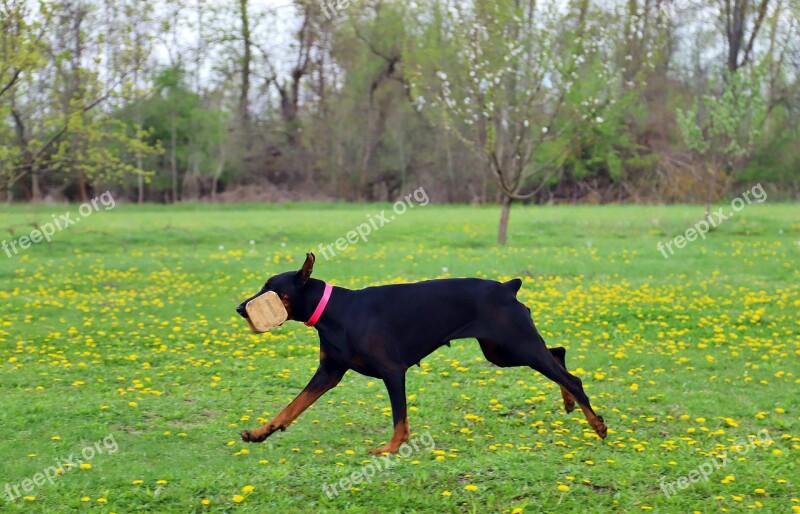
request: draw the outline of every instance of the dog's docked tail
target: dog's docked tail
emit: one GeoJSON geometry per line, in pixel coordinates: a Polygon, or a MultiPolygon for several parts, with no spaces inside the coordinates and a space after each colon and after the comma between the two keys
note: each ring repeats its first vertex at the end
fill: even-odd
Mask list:
{"type": "Polygon", "coordinates": [[[515,296],[521,287],[522,283],[522,279],[516,278],[511,280],[504,283],[503,282],[503,286],[505,286],[512,290],[515,296]]]}

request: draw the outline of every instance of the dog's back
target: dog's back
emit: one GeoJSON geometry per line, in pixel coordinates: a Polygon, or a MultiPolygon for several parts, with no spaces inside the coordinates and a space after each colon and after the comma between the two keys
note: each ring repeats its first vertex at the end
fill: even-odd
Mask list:
{"type": "MultiPolygon", "coordinates": [[[[485,327],[495,326],[499,323],[513,323],[515,318],[511,313],[522,314],[522,319],[530,320],[527,308],[515,299],[522,282],[518,278],[505,283],[474,278],[432,280],[414,283],[377,286],[348,292],[346,301],[353,320],[348,331],[348,339],[359,346],[379,343],[391,349],[397,347],[394,340],[403,340],[402,355],[397,355],[405,364],[413,364],[436,348],[456,339],[487,336],[485,327]]],[[[534,328],[531,321],[528,328],[534,328]]]]}

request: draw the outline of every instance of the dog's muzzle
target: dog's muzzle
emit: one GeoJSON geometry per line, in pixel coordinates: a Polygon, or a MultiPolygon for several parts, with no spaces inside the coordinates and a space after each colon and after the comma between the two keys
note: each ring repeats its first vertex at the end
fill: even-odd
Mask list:
{"type": "Polygon", "coordinates": [[[244,318],[247,318],[246,305],[246,303],[243,303],[236,307],[236,312],[241,316],[244,318]]]}
{"type": "Polygon", "coordinates": [[[288,319],[288,313],[279,296],[273,291],[268,291],[245,303],[243,310],[241,304],[236,310],[247,320],[251,328],[254,333],[262,333],[270,330],[280,325],[288,319]]]}

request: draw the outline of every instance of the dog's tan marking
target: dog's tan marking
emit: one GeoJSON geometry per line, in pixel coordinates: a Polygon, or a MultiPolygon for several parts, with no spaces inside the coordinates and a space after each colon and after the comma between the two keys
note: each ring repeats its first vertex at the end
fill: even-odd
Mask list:
{"type": "Polygon", "coordinates": [[[396,453],[404,442],[408,441],[410,434],[410,430],[407,416],[395,425],[393,436],[387,445],[383,447],[370,450],[370,453],[374,455],[385,453],[396,453]]]}

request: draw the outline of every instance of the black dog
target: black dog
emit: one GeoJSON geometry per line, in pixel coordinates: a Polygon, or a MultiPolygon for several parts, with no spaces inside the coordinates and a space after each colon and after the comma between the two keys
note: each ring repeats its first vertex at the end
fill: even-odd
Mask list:
{"type": "Polygon", "coordinates": [[[606,438],[607,428],[602,417],[595,414],[578,378],[566,370],[564,347],[548,349],[532,322],[529,309],[515,298],[523,281],[516,279],[503,283],[475,278],[434,280],[408,284],[371,287],[356,291],[332,286],[311,277],[315,256],[309,253],[300,271],[282,273],[269,279],[260,292],[237,307],[237,313],[247,318],[245,307],[248,301],[268,291],[274,291],[282,300],[290,320],[301,321],[318,329],[320,340],[320,365],[307,386],[288,406],[269,423],[257,429],[240,433],[244,441],[261,442],[277,430],[285,430],[302,412],[327,391],[337,385],[347,370],[352,369],[362,374],[384,380],[389,396],[393,413],[394,433],[388,444],[371,453],[395,452],[409,437],[405,384],[405,372],[439,347],[461,338],[477,338],[486,359],[500,367],[529,366],[560,385],[566,412],[571,412],[577,402],[592,427],[601,438],[606,438]]]}

